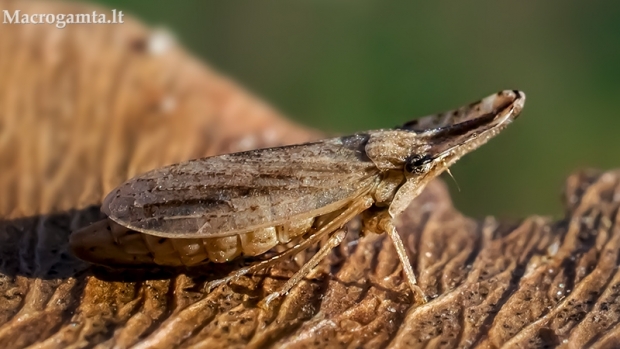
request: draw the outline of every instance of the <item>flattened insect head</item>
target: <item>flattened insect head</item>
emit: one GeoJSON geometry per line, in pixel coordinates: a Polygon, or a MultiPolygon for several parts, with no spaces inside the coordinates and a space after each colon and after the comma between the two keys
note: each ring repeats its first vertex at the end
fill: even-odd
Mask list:
{"type": "Polygon", "coordinates": [[[404,168],[406,173],[413,174],[421,174],[428,171],[432,163],[433,158],[427,154],[425,155],[415,154],[410,157],[407,160],[404,168]]]}

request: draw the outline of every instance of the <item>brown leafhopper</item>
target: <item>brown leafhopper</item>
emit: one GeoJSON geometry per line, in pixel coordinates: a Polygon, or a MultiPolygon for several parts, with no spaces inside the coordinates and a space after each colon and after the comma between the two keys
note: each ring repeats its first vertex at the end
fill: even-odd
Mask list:
{"type": "Polygon", "coordinates": [[[296,245],[270,258],[237,270],[227,277],[210,282],[208,289],[260,270],[302,251],[326,237],[328,242],[288,280],[281,289],[265,298],[266,303],[286,293],[319,263],[332,248],[340,244],[346,233],[343,226],[356,216],[362,214],[363,233],[387,233],[394,244],[408,284],[419,299],[425,299],[423,292],[416,284],[415,275],[403,244],[393,224],[393,218],[403,211],[425,186],[465,154],[479,147],[502,130],[520,114],[526,97],[520,91],[505,90],[456,110],[411,121],[398,128],[369,131],[310,143],[249,151],[193,160],[153,170],[123,183],[106,197],[101,208],[108,218],[71,234],[70,245],[76,256],[90,262],[106,265],[146,265],[191,266],[208,262],[222,263],[246,256],[259,256],[279,244],[286,244],[295,239],[296,245]]]}

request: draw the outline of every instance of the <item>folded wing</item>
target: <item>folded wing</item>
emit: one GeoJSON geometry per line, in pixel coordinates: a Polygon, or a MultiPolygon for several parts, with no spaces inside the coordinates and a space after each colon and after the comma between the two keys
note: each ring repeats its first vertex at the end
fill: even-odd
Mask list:
{"type": "Polygon", "coordinates": [[[153,170],[129,180],[110,193],[103,202],[102,209],[111,219],[124,226],[148,234],[174,238],[215,237],[237,234],[268,226],[276,226],[293,219],[300,219],[321,215],[344,206],[355,198],[371,189],[377,179],[378,170],[365,155],[364,148],[369,134],[357,134],[313,143],[257,150],[194,160],[153,170]]]}

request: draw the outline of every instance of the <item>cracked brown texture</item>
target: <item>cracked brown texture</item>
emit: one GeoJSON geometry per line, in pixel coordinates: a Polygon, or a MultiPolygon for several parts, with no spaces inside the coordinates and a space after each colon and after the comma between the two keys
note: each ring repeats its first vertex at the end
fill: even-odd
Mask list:
{"type": "MultiPolygon", "coordinates": [[[[4,26],[0,32],[0,219],[0,345],[12,348],[105,348],[330,347],[417,347],[614,348],[620,343],[620,277],[617,270],[620,241],[620,171],[578,173],[569,177],[565,189],[566,217],[556,221],[536,216],[517,222],[500,222],[490,217],[476,222],[454,210],[444,184],[435,180],[399,219],[399,228],[419,277],[420,286],[433,298],[425,305],[413,308],[392,245],[383,235],[357,239],[358,224],[352,224],[348,238],[310,277],[294,288],[272,313],[260,311],[255,303],[290,277],[308,253],[264,273],[203,294],[200,289],[211,276],[203,270],[110,271],[75,260],[67,250],[68,233],[102,217],[97,208],[103,195],[123,180],[148,169],[194,157],[315,139],[318,135],[292,124],[229,80],[212,71],[175,46],[160,55],[149,51],[148,43],[155,33],[132,20],[123,26],[70,26],[62,31],[40,26],[4,26]]],[[[35,13],[76,13],[92,11],[90,6],[45,2],[19,2],[21,11],[35,13]]],[[[17,9],[17,2],[3,2],[3,9],[17,9]]]]}

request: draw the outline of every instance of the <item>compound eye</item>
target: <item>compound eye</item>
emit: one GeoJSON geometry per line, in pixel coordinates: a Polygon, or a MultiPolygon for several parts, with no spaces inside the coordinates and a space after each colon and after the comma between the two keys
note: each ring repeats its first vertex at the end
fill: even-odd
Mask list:
{"type": "Polygon", "coordinates": [[[432,158],[428,155],[415,155],[411,157],[410,157],[405,165],[405,171],[409,173],[422,173],[424,170],[425,165],[431,162],[432,158]]]}

